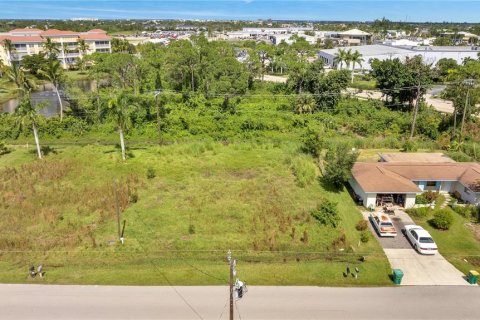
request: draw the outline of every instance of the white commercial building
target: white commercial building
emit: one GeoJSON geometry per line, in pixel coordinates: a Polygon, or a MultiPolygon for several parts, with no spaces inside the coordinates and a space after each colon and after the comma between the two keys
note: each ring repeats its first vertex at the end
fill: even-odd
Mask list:
{"type": "Polygon", "coordinates": [[[335,58],[337,52],[342,49],[347,50],[357,51],[361,54],[364,61],[362,64],[361,69],[370,70],[371,68],[369,61],[372,59],[384,60],[398,58],[403,62],[407,58],[411,58],[418,55],[422,56],[425,63],[436,65],[440,59],[449,58],[456,60],[460,65],[465,58],[477,59],[480,52],[480,47],[459,47],[455,46],[443,47],[427,46],[429,47],[415,46],[394,46],[382,44],[374,44],[376,45],[355,46],[323,50],[319,51],[318,58],[324,61],[325,65],[336,69],[337,65],[335,58]]]}

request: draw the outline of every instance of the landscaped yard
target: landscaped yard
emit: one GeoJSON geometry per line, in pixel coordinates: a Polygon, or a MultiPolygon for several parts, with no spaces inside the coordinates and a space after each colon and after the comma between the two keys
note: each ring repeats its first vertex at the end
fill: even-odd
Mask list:
{"type": "Polygon", "coordinates": [[[27,275],[29,265],[43,263],[47,276],[42,281],[50,283],[143,284],[223,284],[228,277],[228,264],[224,261],[229,247],[238,261],[238,276],[249,284],[320,285],[388,285],[390,267],[378,243],[372,239],[367,243],[360,243],[360,233],[354,228],[361,216],[347,192],[327,191],[317,179],[307,179],[306,186],[300,187],[301,170],[295,169],[298,163],[314,165],[311,158],[299,155],[293,145],[249,142],[227,144],[212,142],[192,142],[162,146],[136,146],[129,149],[130,157],[125,164],[121,162],[118,149],[113,146],[53,146],[57,154],[50,153],[44,161],[35,160],[32,147],[16,147],[12,153],[0,157],[0,226],[2,230],[0,237],[0,282],[29,282],[27,275]],[[323,199],[337,202],[341,221],[337,229],[321,225],[309,214],[323,199]],[[116,185],[119,206],[123,210],[121,219],[126,221],[124,246],[118,243],[114,185],[116,185]],[[360,270],[358,279],[342,275],[348,264],[352,270],[357,265],[360,270]],[[366,256],[366,262],[359,262],[361,256],[366,256]]]}
{"type": "Polygon", "coordinates": [[[449,230],[444,231],[433,228],[429,222],[431,215],[425,218],[413,217],[414,221],[429,231],[439,248],[439,252],[457,268],[466,274],[471,270],[475,270],[480,271],[480,225],[477,223],[472,223],[470,219],[466,219],[451,209],[453,216],[453,222],[449,230]]]}

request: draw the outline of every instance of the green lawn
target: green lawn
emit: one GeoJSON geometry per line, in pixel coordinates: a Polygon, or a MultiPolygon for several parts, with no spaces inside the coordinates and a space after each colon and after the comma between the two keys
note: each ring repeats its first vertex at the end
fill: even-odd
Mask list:
{"type": "Polygon", "coordinates": [[[353,83],[349,83],[348,86],[352,88],[360,89],[365,90],[374,90],[378,87],[377,86],[376,80],[361,80],[360,78],[356,77],[355,77],[353,83]]]}
{"type": "Polygon", "coordinates": [[[430,232],[437,244],[440,252],[448,260],[457,268],[461,271],[467,274],[469,270],[475,270],[480,271],[480,239],[475,238],[473,230],[467,226],[470,221],[469,221],[458,214],[452,211],[454,218],[451,228],[447,231],[438,230],[432,227],[427,221],[432,217],[424,218],[412,217],[416,223],[420,225],[430,232]]]}
{"type": "Polygon", "coordinates": [[[30,282],[26,276],[29,264],[43,263],[48,275],[43,281],[51,283],[126,284],[167,284],[167,279],[174,284],[225,284],[228,268],[224,257],[230,247],[238,261],[238,275],[250,284],[287,285],[389,285],[390,267],[378,243],[372,240],[361,245],[355,226],[361,215],[346,191],[338,192],[328,191],[317,181],[303,188],[298,186],[291,168],[292,160],[299,156],[295,145],[246,142],[231,144],[208,142],[192,142],[165,146],[138,146],[130,148],[130,157],[126,163],[121,163],[118,150],[113,146],[90,145],[86,146],[53,146],[58,154],[49,154],[44,161],[35,160],[32,147],[17,146],[14,152],[0,157],[0,226],[3,231],[0,237],[0,282],[30,282]],[[309,213],[323,198],[337,202],[342,221],[337,229],[318,225],[309,213]],[[125,245],[115,243],[117,230],[113,179],[117,180],[117,194],[122,211],[122,219],[126,220],[125,245]],[[342,276],[347,265],[360,267],[359,279],[342,276]],[[147,168],[154,168],[156,178],[146,179],[147,168]],[[366,256],[366,262],[359,262],[360,256],[366,256]]]}
{"type": "Polygon", "coordinates": [[[72,70],[71,71],[67,71],[66,70],[65,75],[68,81],[69,80],[74,81],[89,80],[89,76],[88,71],[72,70]]]}

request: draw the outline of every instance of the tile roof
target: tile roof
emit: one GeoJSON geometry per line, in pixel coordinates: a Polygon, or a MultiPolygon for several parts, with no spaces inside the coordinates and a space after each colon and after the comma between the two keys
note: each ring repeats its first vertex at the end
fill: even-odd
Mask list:
{"type": "Polygon", "coordinates": [[[6,39],[8,39],[12,41],[12,43],[17,43],[34,42],[43,42],[45,41],[42,37],[38,36],[16,36],[4,35],[0,35],[0,42],[1,42],[6,39]]]}
{"type": "Polygon", "coordinates": [[[107,32],[101,29],[93,29],[91,30],[90,30],[86,33],[104,33],[106,34],[107,32]]]}
{"type": "Polygon", "coordinates": [[[49,29],[41,33],[41,36],[45,37],[60,36],[79,36],[79,33],[67,30],[49,29]]]}
{"type": "Polygon", "coordinates": [[[368,193],[417,193],[421,191],[413,182],[405,178],[400,175],[388,170],[385,170],[380,163],[365,163],[357,162],[352,169],[352,174],[354,178],[363,190],[368,193]]]}
{"type": "Polygon", "coordinates": [[[96,34],[92,34],[86,33],[84,34],[80,34],[80,38],[84,40],[111,40],[111,37],[105,34],[99,34],[101,33],[96,34]]]}
{"type": "Polygon", "coordinates": [[[417,193],[422,191],[411,181],[459,181],[464,185],[475,191],[480,187],[480,164],[476,163],[392,163],[385,162],[371,163],[363,163],[357,162],[352,169],[352,175],[363,190],[370,193],[417,193]]]}

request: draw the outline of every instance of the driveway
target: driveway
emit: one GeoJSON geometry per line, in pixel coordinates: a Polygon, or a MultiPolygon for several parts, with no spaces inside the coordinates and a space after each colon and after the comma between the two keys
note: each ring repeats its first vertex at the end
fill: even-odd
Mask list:
{"type": "MultiPolygon", "coordinates": [[[[379,237],[370,220],[369,223],[369,228],[382,247],[390,263],[392,269],[401,269],[404,274],[401,285],[462,285],[469,286],[463,273],[458,270],[452,265],[439,253],[433,256],[423,255],[416,252],[406,237],[401,231],[405,225],[411,224],[415,224],[411,218],[402,210],[396,210],[394,216],[390,216],[397,231],[397,236],[393,238],[387,238],[379,237]]],[[[364,218],[369,218],[369,212],[363,212],[364,218]]]]}

